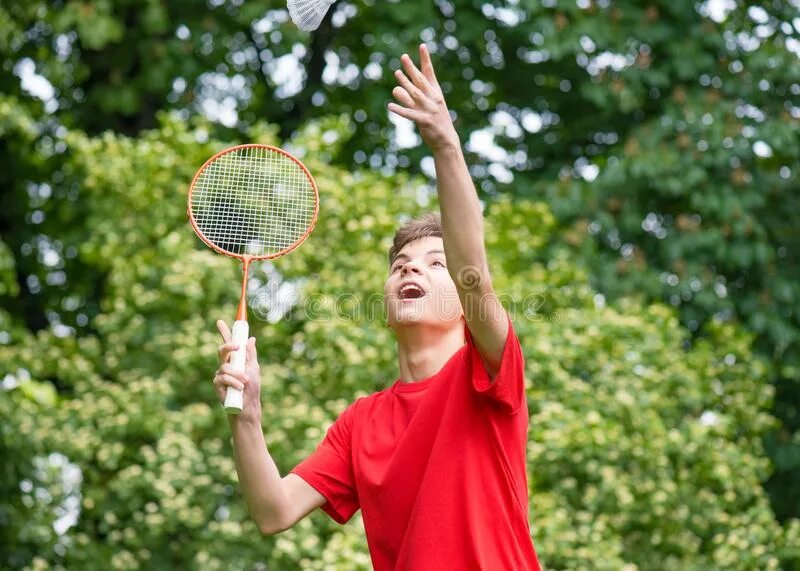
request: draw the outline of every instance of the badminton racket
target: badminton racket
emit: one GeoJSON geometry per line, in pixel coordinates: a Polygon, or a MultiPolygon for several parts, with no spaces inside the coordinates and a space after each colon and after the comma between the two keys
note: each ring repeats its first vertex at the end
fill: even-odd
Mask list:
{"type": "MultiPolygon", "coordinates": [[[[188,215],[194,231],[205,244],[217,252],[237,259],[242,262],[243,276],[239,306],[232,329],[231,342],[239,346],[231,355],[230,363],[238,372],[245,372],[246,343],[249,335],[246,294],[249,265],[252,261],[276,258],[294,250],[309,236],[317,220],[319,196],[316,184],[308,170],[299,160],[283,150],[266,145],[248,144],[229,148],[214,155],[197,171],[191,183],[188,198],[188,215]]],[[[223,407],[231,414],[241,413],[243,406],[243,391],[228,386],[223,407]]]]}

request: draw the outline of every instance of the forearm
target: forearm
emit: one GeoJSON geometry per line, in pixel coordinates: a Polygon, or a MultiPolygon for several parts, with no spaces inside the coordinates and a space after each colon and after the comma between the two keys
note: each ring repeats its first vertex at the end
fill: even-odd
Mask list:
{"type": "Polygon", "coordinates": [[[460,146],[455,144],[433,152],[437,178],[437,187],[440,206],[444,247],[451,274],[455,280],[462,268],[469,266],[484,274],[488,273],[484,243],[483,216],[477,194],[460,146]]]}
{"type": "Polygon", "coordinates": [[[287,510],[288,500],[283,490],[282,481],[278,468],[268,452],[260,424],[252,420],[246,420],[231,416],[229,420],[233,437],[235,463],[240,482],[251,516],[263,533],[273,533],[281,529],[287,510]]]}
{"type": "Polygon", "coordinates": [[[483,214],[461,147],[460,140],[451,120],[442,89],[436,78],[429,52],[423,43],[420,47],[420,71],[406,54],[400,57],[405,73],[399,69],[394,73],[399,85],[391,91],[398,103],[390,102],[387,108],[398,115],[415,122],[424,141],[433,152],[441,217],[443,241],[448,270],[457,288],[467,325],[491,375],[498,371],[508,330],[508,321],[500,300],[493,292],[484,243],[483,214]]]}

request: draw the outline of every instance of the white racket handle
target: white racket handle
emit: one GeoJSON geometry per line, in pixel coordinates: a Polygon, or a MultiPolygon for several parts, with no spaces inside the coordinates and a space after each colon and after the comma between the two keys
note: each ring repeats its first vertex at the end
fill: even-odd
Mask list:
{"type": "MultiPolygon", "coordinates": [[[[239,347],[231,353],[230,363],[237,372],[245,373],[246,351],[246,347],[249,336],[249,327],[247,321],[238,320],[233,323],[231,341],[239,347]]],[[[243,404],[243,391],[228,386],[224,403],[224,407],[228,414],[238,414],[242,412],[243,404]]]]}

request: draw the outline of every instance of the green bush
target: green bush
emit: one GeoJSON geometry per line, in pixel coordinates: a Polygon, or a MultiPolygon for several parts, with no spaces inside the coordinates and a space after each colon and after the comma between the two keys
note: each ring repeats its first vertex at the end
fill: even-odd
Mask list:
{"type": "MultiPolygon", "coordinates": [[[[183,568],[370,569],[360,517],[341,528],[319,511],[280,536],[262,538],[249,520],[236,481],[227,424],[209,383],[216,366],[214,320],[234,316],[240,275],[236,262],[203,248],[185,219],[185,191],[193,170],[222,143],[204,140],[203,129],[164,115],[160,127],[135,140],[111,134],[92,139],[76,131],[67,134],[60,189],[79,188],[78,201],[55,189],[46,229],[60,232],[77,251],[75,284],[100,283],[100,308],[82,335],[57,327],[31,334],[0,315],[11,337],[0,348],[0,361],[14,378],[0,394],[3,423],[3,502],[0,521],[3,565],[92,569],[183,568]],[[73,526],[62,520],[70,504],[80,508],[73,526]]],[[[775,423],[768,413],[772,394],[763,363],[750,352],[751,337],[730,324],[714,324],[707,338],[693,343],[672,308],[624,301],[610,305],[589,286],[585,272],[553,238],[555,220],[543,203],[498,198],[487,206],[487,241],[497,288],[512,315],[526,355],[530,418],[529,465],[532,534],[541,558],[549,569],[778,569],[778,557],[796,557],[797,524],[780,529],[760,484],[769,471],[760,436],[775,423]]],[[[386,274],[386,252],[395,226],[404,218],[436,207],[430,188],[418,180],[336,168],[315,158],[346,138],[347,121],[330,118],[310,125],[291,142],[316,176],[321,195],[321,220],[308,242],[289,256],[253,267],[250,289],[251,325],[263,366],[264,428],[268,445],[283,474],[312,451],[338,413],[354,398],[388,386],[397,376],[393,338],[383,321],[378,297],[386,274]],[[294,306],[281,308],[274,293],[280,286],[295,297],[294,306]]],[[[270,128],[252,132],[256,142],[276,143],[270,128]]]]}

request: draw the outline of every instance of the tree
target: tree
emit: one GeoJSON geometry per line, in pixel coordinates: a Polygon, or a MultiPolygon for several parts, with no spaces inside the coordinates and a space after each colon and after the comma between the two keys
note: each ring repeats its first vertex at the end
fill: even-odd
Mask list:
{"type": "MultiPolygon", "coordinates": [[[[227,425],[209,384],[215,361],[214,319],[234,316],[239,270],[233,262],[202,247],[186,224],[184,190],[195,167],[225,143],[207,137],[208,127],[163,114],[159,127],[134,138],[111,134],[94,138],[74,129],[63,132],[58,171],[64,178],[53,186],[38,233],[61,236],[63,253],[75,247],[76,284],[99,282],[98,312],[82,331],[64,324],[32,332],[18,320],[0,355],[16,378],[0,395],[4,419],[3,451],[13,452],[2,510],[3,565],[96,568],[184,567],[225,568],[370,568],[359,518],[340,528],[319,512],[284,534],[262,539],[249,519],[237,488],[227,425]],[[27,481],[16,495],[9,493],[17,478],[27,481]]],[[[590,287],[585,271],[558,239],[556,219],[542,202],[499,198],[487,208],[487,237],[497,287],[514,319],[526,355],[532,430],[529,449],[533,534],[543,560],[553,569],[688,568],[777,569],[780,556],[790,565],[800,533],[796,525],[780,528],[760,484],[769,467],[759,438],[774,423],[768,411],[771,394],[764,362],[750,354],[750,337],[733,323],[714,323],[706,339],[693,344],[671,307],[633,302],[607,303],[590,287]]],[[[263,362],[264,425],[268,446],[284,473],[313,449],[330,423],[352,399],[390,385],[395,366],[391,332],[383,325],[380,298],[390,237],[400,218],[436,207],[423,180],[339,168],[317,158],[347,145],[348,120],[334,117],[311,123],[291,141],[316,176],[321,192],[321,220],[308,242],[286,258],[254,267],[249,290],[252,330],[259,340],[263,362]]],[[[249,140],[277,144],[274,129],[264,126],[251,130],[249,140]]],[[[14,271],[7,262],[1,283],[13,283],[14,271]]],[[[9,288],[4,297],[10,307],[18,294],[9,288]]]]}
{"type": "MultiPolygon", "coordinates": [[[[337,2],[317,34],[305,35],[292,26],[281,2],[214,1],[201,11],[195,2],[37,0],[0,7],[0,89],[26,108],[38,106],[24,80],[33,70],[51,82],[45,105],[57,120],[47,121],[51,144],[57,145],[59,124],[95,134],[108,130],[133,135],[156,125],[160,110],[175,109],[185,117],[201,112],[217,121],[208,129],[224,139],[244,134],[261,119],[277,126],[284,141],[309,120],[335,112],[350,115],[353,134],[329,159],[345,167],[418,172],[426,153],[403,128],[390,122],[384,108],[398,56],[423,39],[435,50],[439,74],[471,155],[472,171],[486,199],[505,193],[547,200],[559,220],[559,231],[584,254],[594,285],[610,299],[635,294],[677,306],[683,323],[699,338],[716,316],[738,321],[755,334],[756,351],[771,362],[769,377],[776,388],[773,411],[782,423],[766,437],[774,470],[769,486],[780,519],[800,515],[800,437],[798,288],[796,190],[793,162],[798,153],[798,37],[794,2],[778,0],[767,5],[678,2],[474,2],[442,0],[433,3],[337,2]]],[[[19,284],[42,272],[18,247],[32,239],[23,217],[27,204],[10,204],[0,223],[15,257],[19,284]]],[[[15,309],[35,331],[49,325],[45,283],[34,296],[23,286],[15,309]]],[[[2,173],[32,169],[41,183],[58,162],[3,153],[2,173]]],[[[88,315],[96,314],[99,282],[78,285],[88,315]]]]}

